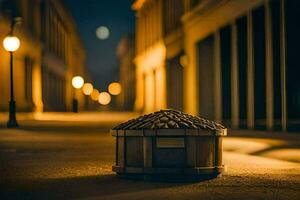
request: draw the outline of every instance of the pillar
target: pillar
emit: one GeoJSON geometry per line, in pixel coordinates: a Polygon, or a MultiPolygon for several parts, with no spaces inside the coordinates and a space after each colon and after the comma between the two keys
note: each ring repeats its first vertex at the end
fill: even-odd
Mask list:
{"type": "Polygon", "coordinates": [[[247,16],[247,59],[248,57],[247,64],[247,125],[249,129],[253,129],[254,127],[254,67],[253,38],[253,30],[252,15],[251,11],[248,11],[247,16]]]}
{"type": "Polygon", "coordinates": [[[268,1],[266,1],[265,4],[265,44],[266,64],[265,62],[266,68],[266,119],[266,126],[269,130],[273,128],[274,120],[274,98],[273,77],[273,57],[272,36],[272,25],[271,10],[270,5],[268,1]]]}
{"type": "Polygon", "coordinates": [[[232,115],[231,116],[231,120],[232,128],[238,128],[239,122],[239,107],[238,80],[238,61],[237,42],[237,27],[235,22],[234,21],[231,25],[231,51],[231,98],[231,111],[232,115]]]}
{"type": "Polygon", "coordinates": [[[221,58],[220,39],[220,32],[218,31],[217,30],[214,34],[214,96],[215,102],[214,100],[215,106],[215,111],[214,115],[215,117],[215,121],[220,122],[222,122],[222,101],[221,78],[221,58]]]}
{"type": "Polygon", "coordinates": [[[282,130],[285,131],[287,130],[287,116],[286,97],[286,41],[285,22],[285,0],[280,0],[280,58],[281,64],[280,62],[281,80],[281,90],[282,100],[281,98],[282,108],[282,130]]]}

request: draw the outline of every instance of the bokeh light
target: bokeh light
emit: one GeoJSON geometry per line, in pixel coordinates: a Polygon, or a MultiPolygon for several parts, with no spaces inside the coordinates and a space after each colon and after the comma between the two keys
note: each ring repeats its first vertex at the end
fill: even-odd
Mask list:
{"type": "Polygon", "coordinates": [[[98,101],[99,95],[99,91],[97,89],[93,89],[93,91],[90,96],[91,96],[92,100],[97,101],[98,101]]]}
{"type": "Polygon", "coordinates": [[[91,95],[91,94],[93,91],[93,85],[90,83],[86,83],[84,84],[82,90],[83,88],[83,93],[86,95],[91,95]]]}
{"type": "Polygon", "coordinates": [[[14,51],[18,50],[18,49],[20,45],[20,40],[15,36],[7,36],[3,41],[3,45],[5,50],[10,52],[14,52],[14,51]]]}
{"type": "Polygon", "coordinates": [[[101,92],[99,95],[98,102],[102,105],[108,105],[110,103],[111,99],[111,97],[109,93],[107,92],[101,92]]]}
{"type": "Polygon", "coordinates": [[[74,78],[73,76],[72,83],[73,87],[77,89],[83,88],[82,87],[84,83],[84,79],[80,76],[75,76],[74,78]]]}
{"type": "Polygon", "coordinates": [[[108,28],[104,26],[101,26],[96,29],[96,34],[97,38],[101,39],[99,40],[104,40],[108,38],[109,36],[109,30],[108,28]]]}
{"type": "Polygon", "coordinates": [[[111,95],[118,95],[120,94],[122,89],[121,84],[117,82],[112,82],[114,83],[109,84],[108,90],[111,95]]]}

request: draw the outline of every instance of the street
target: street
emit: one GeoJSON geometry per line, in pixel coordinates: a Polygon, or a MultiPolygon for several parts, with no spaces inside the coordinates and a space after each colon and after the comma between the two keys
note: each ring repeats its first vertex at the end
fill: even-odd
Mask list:
{"type": "Polygon", "coordinates": [[[0,199],[141,199],[268,199],[300,199],[300,187],[299,136],[293,135],[282,141],[279,136],[275,138],[239,137],[237,131],[230,138],[230,133],[224,142],[225,148],[224,162],[228,169],[221,177],[211,180],[193,183],[172,183],[129,180],[118,178],[111,170],[114,160],[114,141],[109,133],[109,129],[127,118],[129,114],[125,115],[111,114],[107,113],[91,116],[94,120],[88,120],[84,114],[62,119],[54,115],[43,118],[27,120],[20,120],[20,129],[5,129],[1,120],[0,137],[0,199]],[[286,159],[281,154],[279,145],[287,147],[281,150],[288,155],[286,159]]]}

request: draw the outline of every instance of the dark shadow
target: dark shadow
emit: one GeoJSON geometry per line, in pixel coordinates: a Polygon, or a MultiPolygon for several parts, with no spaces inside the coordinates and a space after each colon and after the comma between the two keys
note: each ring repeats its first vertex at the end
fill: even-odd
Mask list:
{"type": "Polygon", "coordinates": [[[147,181],[136,180],[132,180],[121,178],[115,175],[103,175],[101,176],[75,177],[73,178],[51,179],[26,181],[15,183],[0,183],[0,198],[3,199],[73,199],[93,197],[99,197],[109,195],[116,195],[121,193],[125,193],[141,191],[153,189],[162,188],[175,187],[184,183],[170,183],[147,181]]]}
{"type": "Polygon", "coordinates": [[[292,144],[288,144],[286,145],[282,145],[274,146],[261,150],[254,152],[249,155],[252,155],[259,156],[264,154],[268,152],[275,151],[273,150],[288,149],[300,149],[300,146],[295,144],[294,145],[292,144]]]}

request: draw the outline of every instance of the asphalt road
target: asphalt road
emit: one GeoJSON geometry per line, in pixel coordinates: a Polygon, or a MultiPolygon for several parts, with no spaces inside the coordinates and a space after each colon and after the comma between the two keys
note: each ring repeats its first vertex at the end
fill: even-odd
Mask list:
{"type": "MultiPolygon", "coordinates": [[[[110,199],[131,199],[170,199],[174,200],[181,199],[276,199],[300,200],[300,163],[292,162],[252,154],[237,152],[225,146],[224,163],[228,166],[227,171],[220,178],[194,183],[172,183],[139,181],[120,179],[111,172],[111,167],[114,161],[114,140],[109,134],[108,130],[114,123],[66,122],[42,122],[24,121],[21,128],[16,130],[0,129],[0,199],[110,199]]],[[[224,144],[232,146],[232,141],[228,138],[224,144]]]]}

